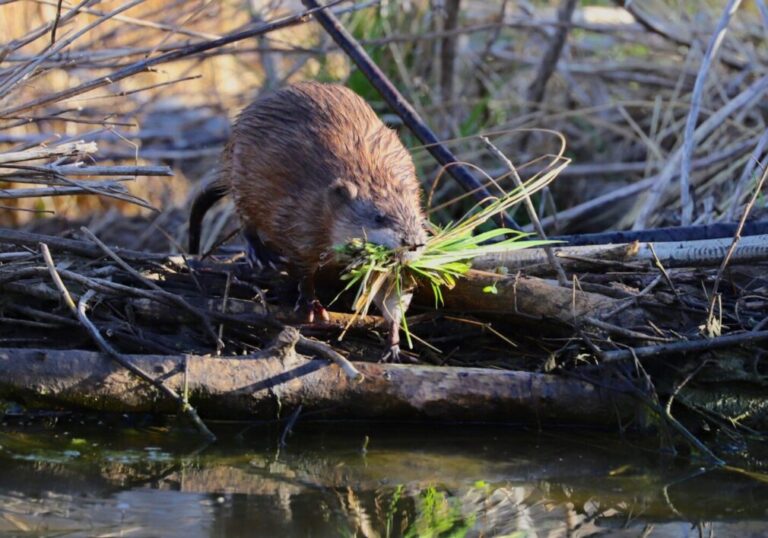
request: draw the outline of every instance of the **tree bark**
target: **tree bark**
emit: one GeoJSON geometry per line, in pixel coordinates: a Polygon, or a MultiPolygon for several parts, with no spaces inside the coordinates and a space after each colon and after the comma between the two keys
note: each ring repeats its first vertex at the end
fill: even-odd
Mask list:
{"type": "MultiPolygon", "coordinates": [[[[615,306],[616,301],[610,297],[559,286],[558,282],[523,276],[507,276],[479,271],[470,271],[465,277],[458,280],[456,285],[452,290],[444,292],[445,309],[458,311],[499,315],[508,314],[531,318],[546,318],[572,324],[574,319],[588,315],[595,315],[602,311],[608,310],[615,306]]],[[[423,285],[417,298],[419,303],[427,305],[433,292],[423,285]]]]}

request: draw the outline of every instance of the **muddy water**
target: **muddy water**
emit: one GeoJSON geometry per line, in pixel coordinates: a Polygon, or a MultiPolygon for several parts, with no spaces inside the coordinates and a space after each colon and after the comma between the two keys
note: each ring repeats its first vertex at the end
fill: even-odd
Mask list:
{"type": "Polygon", "coordinates": [[[197,447],[193,432],[178,432],[162,427],[127,427],[90,420],[56,424],[5,423],[0,431],[0,536],[182,536],[186,538],[216,536],[378,536],[440,537],[479,536],[541,537],[606,535],[611,536],[759,536],[768,536],[768,482],[734,471],[709,471],[663,458],[632,443],[601,435],[530,433],[513,429],[320,424],[299,423],[284,447],[279,447],[280,430],[219,424],[220,443],[197,447]]]}

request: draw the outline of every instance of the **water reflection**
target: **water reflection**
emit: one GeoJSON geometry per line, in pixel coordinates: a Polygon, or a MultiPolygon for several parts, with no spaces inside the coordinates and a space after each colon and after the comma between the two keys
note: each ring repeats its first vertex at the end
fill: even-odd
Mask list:
{"type": "Polygon", "coordinates": [[[300,424],[286,447],[277,449],[279,432],[261,429],[222,429],[223,442],[200,450],[190,444],[191,435],[151,429],[140,430],[89,425],[61,428],[7,426],[0,431],[0,533],[5,536],[260,536],[353,536],[368,537],[493,536],[542,537],[608,535],[613,536],[764,536],[768,534],[768,483],[729,471],[705,472],[689,466],[659,461],[657,456],[604,436],[541,435],[510,430],[453,427],[437,428],[367,425],[300,424]]]}

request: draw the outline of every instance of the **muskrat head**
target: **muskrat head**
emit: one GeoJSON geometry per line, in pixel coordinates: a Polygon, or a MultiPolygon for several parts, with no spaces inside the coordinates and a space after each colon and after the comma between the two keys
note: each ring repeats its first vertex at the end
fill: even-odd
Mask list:
{"type": "Polygon", "coordinates": [[[405,192],[390,196],[382,197],[362,195],[355,183],[338,178],[331,186],[328,203],[334,217],[331,232],[332,245],[341,245],[357,238],[395,250],[403,262],[415,258],[421,253],[426,242],[425,220],[419,204],[418,193],[411,195],[405,192]]]}

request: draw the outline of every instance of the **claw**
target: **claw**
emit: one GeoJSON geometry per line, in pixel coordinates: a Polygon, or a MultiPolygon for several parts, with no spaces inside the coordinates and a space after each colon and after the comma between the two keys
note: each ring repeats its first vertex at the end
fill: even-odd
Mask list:
{"type": "Polygon", "coordinates": [[[269,268],[276,271],[278,266],[281,262],[281,257],[275,252],[266,246],[257,234],[253,233],[248,233],[247,230],[244,234],[246,239],[246,259],[252,269],[260,271],[269,268]]]}
{"type": "Polygon", "coordinates": [[[401,353],[399,344],[393,344],[388,348],[382,356],[379,361],[381,363],[400,363],[401,353]]]}

